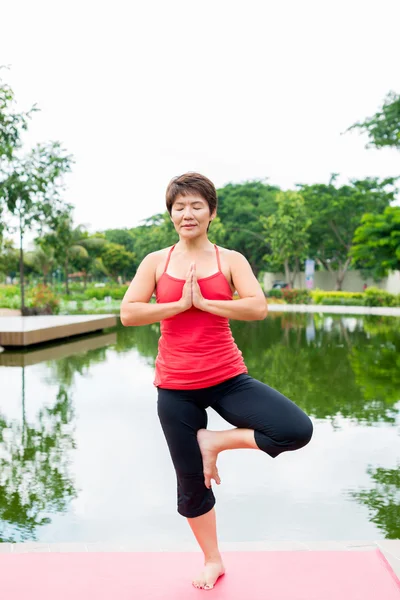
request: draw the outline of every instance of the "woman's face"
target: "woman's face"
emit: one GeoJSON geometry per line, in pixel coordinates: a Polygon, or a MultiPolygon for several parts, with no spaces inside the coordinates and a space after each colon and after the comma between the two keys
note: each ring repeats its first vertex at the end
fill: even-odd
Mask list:
{"type": "Polygon", "coordinates": [[[189,195],[185,196],[178,196],[172,206],[171,213],[171,218],[177,232],[186,237],[195,237],[206,232],[209,223],[215,215],[215,211],[211,216],[208,204],[201,196],[195,195],[189,195]]]}

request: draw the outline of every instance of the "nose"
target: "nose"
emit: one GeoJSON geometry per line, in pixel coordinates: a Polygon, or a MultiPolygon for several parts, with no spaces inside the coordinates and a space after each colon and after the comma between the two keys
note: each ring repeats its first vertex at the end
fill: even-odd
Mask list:
{"type": "Polygon", "coordinates": [[[192,217],[192,208],[189,206],[188,206],[184,208],[183,215],[185,219],[191,219],[192,217]]]}

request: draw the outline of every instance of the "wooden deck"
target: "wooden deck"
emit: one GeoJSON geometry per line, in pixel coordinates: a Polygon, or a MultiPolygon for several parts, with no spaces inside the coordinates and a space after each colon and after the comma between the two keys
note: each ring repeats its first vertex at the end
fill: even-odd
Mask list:
{"type": "Polygon", "coordinates": [[[51,341],[61,339],[114,327],[117,325],[117,316],[113,314],[107,314],[103,315],[77,315],[55,316],[37,316],[23,317],[19,316],[5,317],[0,317],[0,346],[7,347],[11,346],[24,347],[51,341]]]}

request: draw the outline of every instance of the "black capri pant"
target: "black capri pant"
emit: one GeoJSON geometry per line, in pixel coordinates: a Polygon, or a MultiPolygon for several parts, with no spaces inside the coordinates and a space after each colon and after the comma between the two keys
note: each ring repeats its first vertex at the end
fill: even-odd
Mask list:
{"type": "Polygon", "coordinates": [[[207,415],[206,408],[211,407],[221,416],[235,427],[253,429],[256,443],[259,448],[274,458],[283,452],[296,450],[306,445],[312,437],[313,427],[311,420],[296,404],[274,389],[246,374],[241,374],[219,384],[206,388],[191,390],[175,390],[158,388],[158,414],[177,476],[178,513],[188,518],[200,516],[210,511],[215,504],[215,497],[212,490],[205,487],[202,458],[197,439],[198,430],[207,427],[207,415]]]}

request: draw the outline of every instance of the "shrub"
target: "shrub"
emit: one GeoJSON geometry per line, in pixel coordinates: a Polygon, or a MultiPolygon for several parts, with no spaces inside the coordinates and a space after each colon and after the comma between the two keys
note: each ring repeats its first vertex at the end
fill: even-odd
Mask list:
{"type": "Polygon", "coordinates": [[[267,297],[278,298],[282,298],[282,290],[277,288],[278,289],[272,289],[267,292],[267,297]]]}
{"type": "Polygon", "coordinates": [[[398,305],[398,300],[396,295],[390,293],[380,289],[371,287],[372,288],[367,288],[364,294],[364,305],[367,306],[377,307],[382,306],[394,306],[398,305]]]}
{"type": "Polygon", "coordinates": [[[281,298],[271,297],[273,298],[271,302],[268,303],[272,304],[286,304],[285,300],[284,300],[281,298]]]}
{"type": "MultiPolygon", "coordinates": [[[[333,304],[331,305],[341,304],[341,300],[358,300],[358,305],[362,305],[363,303],[364,294],[361,292],[353,292],[331,291],[315,290],[311,292],[311,296],[315,304],[333,304]],[[322,301],[329,298],[330,302],[322,301]]],[[[352,304],[346,304],[349,305],[354,305],[352,304]]]]}
{"type": "Polygon", "coordinates": [[[103,300],[106,296],[110,296],[114,299],[122,299],[126,292],[129,286],[120,286],[116,287],[106,286],[108,287],[96,288],[88,288],[85,292],[85,299],[91,299],[95,298],[98,300],[103,300]]]}
{"type": "MultiPolygon", "coordinates": [[[[39,284],[28,291],[26,305],[28,309],[35,309],[32,314],[37,314],[41,312],[47,314],[58,314],[59,310],[59,300],[50,288],[43,284],[39,284]]],[[[32,311],[27,310],[27,313],[32,311]]]]}
{"type": "Polygon", "coordinates": [[[289,304],[309,304],[311,300],[311,296],[309,290],[305,289],[296,289],[284,288],[282,291],[282,298],[289,304]]]}
{"type": "Polygon", "coordinates": [[[15,296],[19,296],[20,294],[19,286],[15,285],[0,285],[0,300],[3,301],[3,299],[11,299],[15,297],[15,296]]]}
{"type": "Polygon", "coordinates": [[[331,296],[322,298],[318,304],[323,305],[332,305],[353,306],[362,306],[362,300],[357,298],[347,297],[343,297],[331,296]]]}

